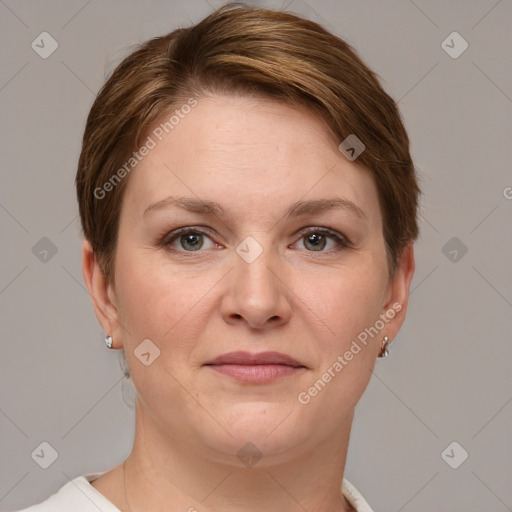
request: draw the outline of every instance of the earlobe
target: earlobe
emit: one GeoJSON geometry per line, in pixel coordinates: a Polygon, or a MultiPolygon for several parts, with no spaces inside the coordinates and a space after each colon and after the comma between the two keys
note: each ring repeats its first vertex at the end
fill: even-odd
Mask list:
{"type": "Polygon", "coordinates": [[[84,240],[82,247],[82,269],[84,280],[92,300],[96,316],[103,329],[107,334],[111,333],[117,321],[117,309],[115,304],[111,297],[110,285],[98,262],[91,245],[88,240],[84,240]]]}

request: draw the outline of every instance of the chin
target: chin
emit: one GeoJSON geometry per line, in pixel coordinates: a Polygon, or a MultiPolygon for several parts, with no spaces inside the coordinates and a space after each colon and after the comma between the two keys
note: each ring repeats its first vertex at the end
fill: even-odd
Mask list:
{"type": "Polygon", "coordinates": [[[278,403],[259,403],[240,404],[224,415],[216,414],[217,421],[224,426],[225,430],[216,424],[218,428],[212,429],[204,424],[207,428],[197,434],[202,438],[202,442],[215,452],[227,456],[226,460],[230,464],[239,464],[245,456],[252,457],[264,456],[258,464],[260,467],[267,464],[271,465],[282,462],[293,454],[293,448],[304,448],[304,444],[311,438],[311,433],[306,426],[307,422],[301,421],[291,407],[286,407],[278,403]],[[232,459],[235,453],[237,459],[232,459]]]}

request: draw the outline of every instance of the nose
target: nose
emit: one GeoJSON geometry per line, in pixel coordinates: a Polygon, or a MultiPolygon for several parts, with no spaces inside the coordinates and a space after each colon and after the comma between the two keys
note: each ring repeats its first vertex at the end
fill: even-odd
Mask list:
{"type": "Polygon", "coordinates": [[[275,258],[270,254],[270,250],[265,250],[256,260],[249,263],[235,253],[234,258],[234,268],[226,277],[221,309],[221,315],[225,322],[233,325],[244,323],[254,329],[264,329],[275,328],[288,322],[291,315],[291,307],[290,300],[292,293],[280,266],[275,258]]]}

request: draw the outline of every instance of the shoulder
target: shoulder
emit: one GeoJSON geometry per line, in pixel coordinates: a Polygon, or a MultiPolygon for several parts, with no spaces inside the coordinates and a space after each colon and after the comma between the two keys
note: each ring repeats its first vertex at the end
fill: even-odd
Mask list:
{"type": "Polygon", "coordinates": [[[50,496],[45,500],[29,507],[15,512],[69,512],[70,508],[74,512],[98,512],[99,509],[103,512],[121,512],[117,508],[91,485],[90,481],[94,480],[101,473],[94,473],[77,477],[63,485],[58,491],[50,496]]]}

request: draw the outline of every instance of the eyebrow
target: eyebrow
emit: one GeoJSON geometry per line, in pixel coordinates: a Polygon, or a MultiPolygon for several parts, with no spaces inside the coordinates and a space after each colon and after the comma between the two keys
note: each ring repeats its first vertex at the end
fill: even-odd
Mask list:
{"type": "MultiPolygon", "coordinates": [[[[346,210],[353,213],[360,218],[367,218],[363,210],[353,202],[344,198],[336,197],[337,198],[310,200],[306,201],[302,200],[296,202],[289,206],[285,213],[285,217],[296,217],[307,214],[312,214],[331,209],[337,209],[346,210]]],[[[169,196],[147,207],[142,215],[145,216],[157,210],[173,206],[181,208],[191,212],[209,215],[221,216],[226,213],[224,209],[220,204],[213,201],[202,200],[189,197],[181,197],[169,196]]]]}

